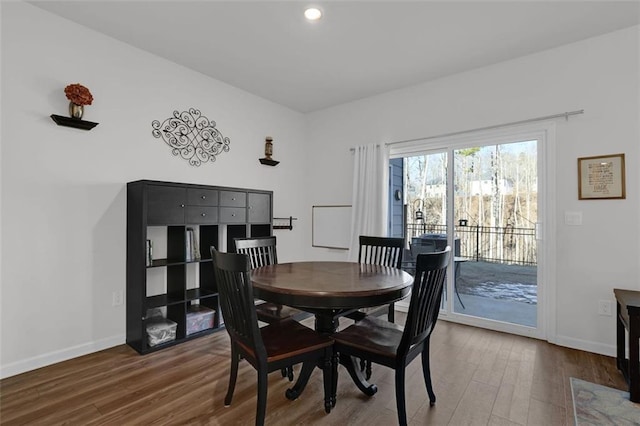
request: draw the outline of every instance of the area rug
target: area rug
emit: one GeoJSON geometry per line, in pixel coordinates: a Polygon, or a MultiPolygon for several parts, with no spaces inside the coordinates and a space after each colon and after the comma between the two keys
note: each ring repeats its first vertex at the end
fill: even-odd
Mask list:
{"type": "Polygon", "coordinates": [[[578,426],[595,425],[613,425],[617,426],[640,425],[640,404],[629,401],[629,392],[622,391],[578,379],[571,377],[570,379],[574,409],[575,423],[578,426]]]}

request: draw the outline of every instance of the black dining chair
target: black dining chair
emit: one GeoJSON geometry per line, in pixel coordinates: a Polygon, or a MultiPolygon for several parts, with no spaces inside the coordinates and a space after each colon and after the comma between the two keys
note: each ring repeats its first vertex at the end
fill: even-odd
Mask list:
{"type": "Polygon", "coordinates": [[[237,377],[239,361],[244,358],[256,369],[258,377],[256,425],[263,425],[265,420],[267,397],[267,376],[270,372],[292,366],[302,362],[309,362],[322,366],[324,379],[325,411],[330,413],[331,405],[332,378],[335,373],[331,358],[333,354],[333,340],[306,327],[292,319],[287,319],[259,328],[251,281],[251,266],[249,256],[244,254],[220,253],[213,246],[211,250],[222,315],[231,341],[231,368],[228,390],[224,402],[226,407],[231,404],[237,377]]]}
{"type": "MultiPolygon", "coordinates": [[[[416,261],[416,269],[409,308],[404,327],[373,317],[368,317],[333,335],[335,342],[334,350],[342,357],[355,356],[391,368],[395,370],[395,390],[399,424],[407,425],[405,395],[405,368],[418,354],[422,355],[423,374],[431,407],[436,401],[431,379],[429,356],[429,347],[430,337],[436,323],[440,309],[442,295],[451,248],[447,246],[444,251],[418,255],[416,261]]],[[[358,374],[351,363],[345,363],[351,376],[356,378],[358,374]]],[[[368,388],[359,388],[368,395],[372,394],[368,388]]],[[[359,381],[355,380],[359,387],[362,386],[359,381]]]]}
{"type": "MultiPolygon", "coordinates": [[[[367,236],[359,236],[359,263],[394,267],[399,269],[402,265],[402,260],[405,244],[405,240],[402,238],[367,236]]],[[[395,305],[393,302],[387,305],[374,307],[362,308],[345,316],[358,322],[368,316],[376,317],[387,313],[388,322],[394,322],[395,318],[395,305]]],[[[367,380],[371,377],[372,372],[371,367],[371,363],[361,358],[360,362],[361,370],[365,372],[365,376],[367,380]]]]}
{"type": "MultiPolygon", "coordinates": [[[[278,263],[277,259],[276,236],[267,236],[264,237],[235,238],[234,241],[236,253],[245,254],[249,256],[252,269],[278,263]]],[[[258,320],[263,322],[269,324],[288,318],[303,319],[309,315],[309,314],[294,308],[260,300],[256,300],[256,309],[258,320]]],[[[283,377],[287,377],[292,382],[294,378],[293,369],[289,368],[282,371],[283,377]]]]}
{"type": "MultiPolygon", "coordinates": [[[[405,242],[403,238],[398,238],[367,236],[359,236],[359,253],[358,258],[360,264],[369,264],[401,268],[405,242]]],[[[364,308],[345,316],[358,321],[367,316],[379,316],[386,313],[389,321],[394,323],[395,315],[395,306],[393,302],[387,305],[369,308],[364,308]]]]}

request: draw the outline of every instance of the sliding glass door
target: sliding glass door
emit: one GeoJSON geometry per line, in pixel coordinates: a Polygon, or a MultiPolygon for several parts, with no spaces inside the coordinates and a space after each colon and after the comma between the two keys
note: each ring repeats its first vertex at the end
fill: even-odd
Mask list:
{"type": "Polygon", "coordinates": [[[391,153],[394,158],[402,158],[405,212],[405,234],[408,244],[407,256],[414,258],[420,253],[439,250],[448,245],[452,248],[453,258],[450,265],[449,277],[441,315],[460,322],[528,335],[540,335],[541,289],[540,277],[541,259],[538,255],[542,241],[537,234],[542,217],[540,203],[540,149],[545,133],[518,134],[508,133],[495,136],[480,136],[420,144],[393,149],[391,153]]]}

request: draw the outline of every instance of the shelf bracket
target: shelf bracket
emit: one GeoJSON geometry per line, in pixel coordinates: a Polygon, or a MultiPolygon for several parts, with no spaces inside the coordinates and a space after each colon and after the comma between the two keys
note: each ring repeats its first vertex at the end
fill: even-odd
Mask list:
{"type": "Polygon", "coordinates": [[[277,221],[288,221],[288,225],[284,225],[280,224],[281,225],[273,225],[273,229],[285,229],[292,230],[293,228],[293,221],[298,219],[291,216],[283,218],[281,217],[275,217],[273,218],[274,222],[277,221]]]}

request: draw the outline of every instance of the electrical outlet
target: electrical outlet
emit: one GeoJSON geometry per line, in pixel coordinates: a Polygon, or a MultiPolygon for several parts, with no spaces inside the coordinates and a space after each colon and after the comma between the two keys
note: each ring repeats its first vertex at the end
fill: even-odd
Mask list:
{"type": "Polygon", "coordinates": [[[120,291],[114,291],[112,294],[112,306],[119,306],[123,304],[123,293],[120,289],[120,291]]]}
{"type": "Polygon", "coordinates": [[[598,303],[598,314],[601,315],[608,316],[612,316],[611,302],[607,300],[599,300],[598,303]]]}

